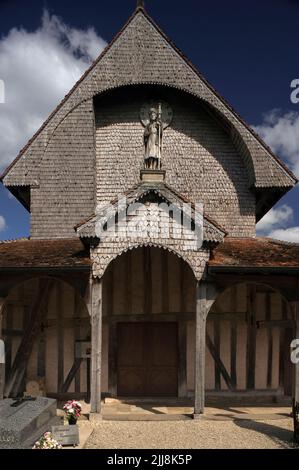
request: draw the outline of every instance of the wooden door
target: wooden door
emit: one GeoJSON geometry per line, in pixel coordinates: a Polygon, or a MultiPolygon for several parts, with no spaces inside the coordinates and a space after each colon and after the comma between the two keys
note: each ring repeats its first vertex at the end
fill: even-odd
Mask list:
{"type": "Polygon", "coordinates": [[[145,397],[164,396],[177,396],[178,390],[178,355],[177,324],[172,322],[154,323],[122,323],[118,325],[117,380],[117,388],[119,396],[145,397]]]}

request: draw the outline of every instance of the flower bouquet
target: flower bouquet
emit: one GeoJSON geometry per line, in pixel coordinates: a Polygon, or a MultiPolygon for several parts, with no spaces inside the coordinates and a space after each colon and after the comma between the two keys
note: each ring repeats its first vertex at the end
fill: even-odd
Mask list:
{"type": "Polygon", "coordinates": [[[63,407],[64,412],[65,410],[66,417],[70,425],[76,424],[77,420],[81,415],[81,412],[82,408],[80,403],[74,400],[69,400],[63,407]]]}
{"type": "Polygon", "coordinates": [[[45,432],[41,438],[37,441],[35,443],[33,447],[33,449],[61,449],[62,447],[53,437],[53,435],[49,432],[45,432]]]}

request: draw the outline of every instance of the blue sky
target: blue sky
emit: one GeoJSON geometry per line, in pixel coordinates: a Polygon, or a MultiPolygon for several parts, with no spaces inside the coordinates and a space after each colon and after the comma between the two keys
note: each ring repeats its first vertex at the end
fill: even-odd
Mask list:
{"type": "MultiPolygon", "coordinates": [[[[290,82],[299,77],[298,53],[299,49],[298,21],[299,15],[299,0],[250,0],[211,0],[207,1],[191,0],[178,1],[172,0],[146,0],[146,9],[164,31],[195,65],[201,72],[250,125],[254,125],[283,160],[299,175],[299,104],[293,104],[290,99],[290,82]]],[[[120,29],[134,10],[136,0],[94,0],[76,1],[0,0],[0,79],[6,80],[6,103],[0,105],[0,165],[3,169],[63,96],[87,66],[120,29]]],[[[299,242],[298,187],[285,196],[260,227],[260,233],[299,242]]],[[[29,234],[29,216],[20,204],[8,195],[7,190],[0,186],[0,239],[18,238],[29,234]]]]}

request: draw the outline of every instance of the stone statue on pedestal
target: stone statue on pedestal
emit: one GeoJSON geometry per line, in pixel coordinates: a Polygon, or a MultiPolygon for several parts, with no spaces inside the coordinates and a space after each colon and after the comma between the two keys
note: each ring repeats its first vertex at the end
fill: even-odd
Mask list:
{"type": "Polygon", "coordinates": [[[171,122],[173,115],[171,108],[168,104],[162,102],[156,103],[150,102],[152,103],[146,103],[141,109],[140,115],[142,124],[145,126],[144,135],[144,144],[145,148],[144,163],[144,168],[151,170],[161,170],[162,143],[163,137],[163,131],[171,122]]]}

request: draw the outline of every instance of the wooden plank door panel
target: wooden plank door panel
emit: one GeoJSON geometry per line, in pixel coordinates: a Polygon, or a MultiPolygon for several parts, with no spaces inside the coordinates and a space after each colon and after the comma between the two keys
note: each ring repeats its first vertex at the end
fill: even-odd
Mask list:
{"type": "Polygon", "coordinates": [[[146,371],[145,368],[144,341],[144,328],[142,323],[123,323],[118,325],[118,343],[117,372],[118,395],[123,396],[143,396],[145,392],[146,371]]]}
{"type": "Polygon", "coordinates": [[[142,396],[146,397],[157,396],[177,396],[178,390],[178,338],[177,323],[153,323],[150,322],[146,323],[122,323],[118,325],[118,334],[117,375],[118,381],[117,388],[119,396],[142,396]]]}

